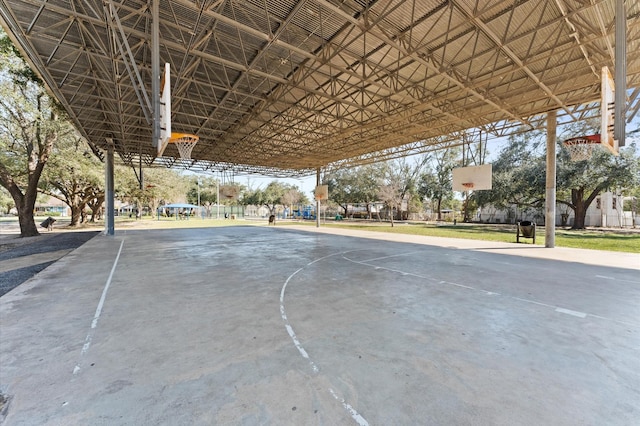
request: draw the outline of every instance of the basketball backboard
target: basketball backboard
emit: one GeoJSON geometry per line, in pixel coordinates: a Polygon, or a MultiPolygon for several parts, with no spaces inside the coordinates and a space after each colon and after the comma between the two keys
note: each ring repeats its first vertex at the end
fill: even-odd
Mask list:
{"type": "Polygon", "coordinates": [[[327,200],[328,198],[328,185],[317,185],[314,192],[315,196],[315,199],[318,201],[327,200]]]}
{"type": "Polygon", "coordinates": [[[485,165],[456,168],[453,169],[453,191],[487,190],[492,189],[492,164],[485,164],[485,165]]]}
{"type": "Polygon", "coordinates": [[[222,199],[223,198],[229,200],[237,200],[239,196],[240,188],[238,185],[223,185],[219,187],[219,191],[222,199]]]}
{"type": "Polygon", "coordinates": [[[600,144],[616,155],[619,153],[618,142],[614,137],[614,121],[615,91],[614,80],[607,66],[603,66],[601,73],[601,129],[600,144]]]}
{"type": "Polygon", "coordinates": [[[158,150],[156,156],[161,157],[165,149],[171,138],[171,112],[170,67],[170,63],[165,63],[165,68],[161,80],[160,88],[161,92],[160,97],[160,139],[157,145],[158,150]]]}

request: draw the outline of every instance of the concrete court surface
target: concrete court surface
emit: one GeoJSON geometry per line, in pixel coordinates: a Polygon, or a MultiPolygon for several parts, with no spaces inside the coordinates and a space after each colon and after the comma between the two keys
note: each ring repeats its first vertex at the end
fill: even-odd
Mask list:
{"type": "Polygon", "coordinates": [[[436,238],[365,233],[309,228],[238,226],[219,228],[117,231],[115,237],[97,236],[0,299],[0,392],[10,399],[2,411],[5,425],[552,425],[640,425],[640,259],[639,255],[436,238]]]}

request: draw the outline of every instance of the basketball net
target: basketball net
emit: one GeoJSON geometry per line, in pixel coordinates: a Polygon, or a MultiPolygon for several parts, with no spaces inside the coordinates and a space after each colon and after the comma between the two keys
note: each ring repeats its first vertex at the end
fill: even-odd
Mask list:
{"type": "Polygon", "coordinates": [[[181,159],[187,160],[191,159],[191,153],[199,138],[198,136],[190,134],[172,133],[169,143],[175,144],[178,150],[181,159]]]}
{"type": "Polygon", "coordinates": [[[580,161],[589,160],[592,156],[593,152],[600,144],[600,135],[590,135],[592,136],[587,136],[572,138],[564,141],[563,144],[569,153],[571,161],[580,161]]]}

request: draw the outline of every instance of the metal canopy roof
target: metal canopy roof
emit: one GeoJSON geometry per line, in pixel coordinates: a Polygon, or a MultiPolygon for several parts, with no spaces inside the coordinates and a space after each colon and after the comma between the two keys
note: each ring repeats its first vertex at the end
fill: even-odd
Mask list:
{"type": "MultiPolygon", "coordinates": [[[[160,0],[160,58],[172,65],[172,130],[197,134],[201,139],[192,152],[193,161],[180,160],[174,147],[166,148],[165,157],[155,159],[150,112],[145,112],[151,90],[151,0],[0,0],[0,14],[8,31],[93,146],[103,148],[110,137],[123,161],[212,169],[233,167],[248,171],[302,173],[345,159],[366,159],[383,150],[426,149],[457,138],[467,128],[498,134],[521,124],[537,127],[541,113],[556,109],[571,119],[579,119],[585,104],[599,100],[601,66],[614,67],[614,0],[251,0],[160,0]]],[[[640,88],[640,2],[627,0],[627,86],[640,88]]]]}

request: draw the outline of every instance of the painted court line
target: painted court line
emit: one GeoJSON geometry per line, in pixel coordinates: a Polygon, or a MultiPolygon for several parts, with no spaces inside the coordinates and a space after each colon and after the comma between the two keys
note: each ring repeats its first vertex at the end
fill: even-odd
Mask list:
{"type": "Polygon", "coordinates": [[[587,314],[582,312],[567,309],[561,308],[560,309],[559,307],[554,310],[557,312],[562,313],[573,316],[581,318],[586,318],[587,314]]]}
{"type": "Polygon", "coordinates": [[[598,278],[615,281],[626,282],[637,284],[640,284],[640,281],[632,280],[621,279],[617,279],[613,277],[604,276],[600,275],[596,275],[596,278],[598,278]]]}
{"type": "Polygon", "coordinates": [[[333,389],[329,389],[329,391],[334,398],[340,402],[343,406],[349,413],[354,420],[361,426],[368,426],[369,424],[355,409],[342,398],[341,398],[335,393],[333,389]]]}
{"type": "MultiPolygon", "coordinates": [[[[285,296],[285,292],[289,282],[293,277],[306,268],[316,263],[333,256],[340,255],[344,256],[345,253],[335,253],[314,260],[308,263],[304,267],[300,268],[291,274],[286,280],[281,290],[280,299],[280,311],[282,319],[285,323],[285,327],[295,346],[303,357],[309,362],[314,373],[317,374],[319,370],[318,366],[313,362],[297,337],[293,328],[289,323],[284,304],[285,296]]],[[[369,426],[368,422],[349,404],[342,398],[340,398],[330,387],[329,391],[334,398],[339,401],[342,405],[349,413],[354,420],[361,426],[369,426]]]]}
{"type": "MultiPolygon", "coordinates": [[[[603,317],[598,315],[590,314],[563,308],[529,299],[520,298],[515,296],[510,296],[495,292],[444,280],[439,280],[437,284],[448,285],[476,291],[480,291],[488,295],[504,296],[519,301],[537,305],[552,309],[557,312],[581,318],[591,317],[626,325],[637,326],[639,325],[620,320],[603,317]]],[[[385,270],[391,272],[398,273],[404,276],[410,276],[435,281],[436,279],[422,275],[371,264],[366,261],[358,261],[348,258],[343,254],[343,258],[348,261],[368,267],[372,267],[377,270],[385,270]]],[[[611,280],[616,280],[615,278],[598,275],[595,277],[611,280]]],[[[637,283],[635,281],[625,280],[617,280],[622,281],[637,283]]],[[[388,257],[403,256],[401,254],[388,257]]],[[[384,259],[383,257],[373,260],[384,259]]],[[[413,253],[404,253],[408,255],[413,253]]]]}
{"type": "Polygon", "coordinates": [[[80,359],[74,368],[73,375],[77,375],[81,369],[80,364],[82,359],[89,349],[92,341],[93,335],[98,323],[106,298],[107,293],[109,288],[124,244],[124,240],[122,239],[118,252],[107,280],[91,324],[91,329],[87,335],[82,349],[80,355],[80,359]]]}

